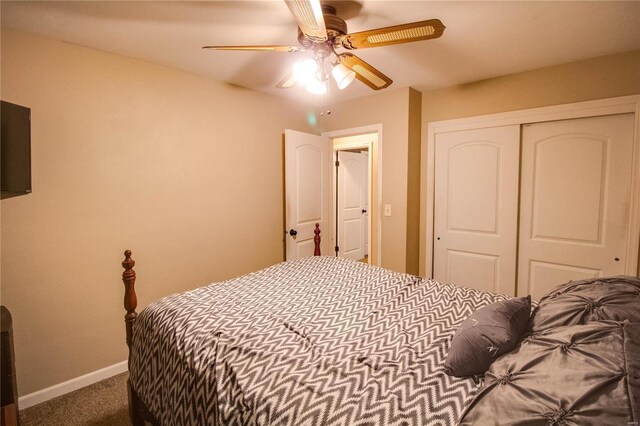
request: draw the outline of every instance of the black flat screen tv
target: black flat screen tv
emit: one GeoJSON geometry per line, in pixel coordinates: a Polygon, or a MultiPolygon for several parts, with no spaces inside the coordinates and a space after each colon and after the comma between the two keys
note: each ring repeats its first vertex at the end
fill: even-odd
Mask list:
{"type": "Polygon", "coordinates": [[[0,183],[2,199],[31,193],[31,152],[30,148],[31,142],[31,112],[30,108],[3,101],[1,101],[0,117],[1,125],[0,154],[0,183]]]}

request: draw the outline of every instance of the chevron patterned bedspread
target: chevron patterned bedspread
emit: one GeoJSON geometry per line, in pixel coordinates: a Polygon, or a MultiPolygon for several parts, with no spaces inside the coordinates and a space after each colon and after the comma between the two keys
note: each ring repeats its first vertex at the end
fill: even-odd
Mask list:
{"type": "Polygon", "coordinates": [[[248,275],[164,298],[148,306],[136,319],[131,355],[130,379],[134,388],[162,425],[454,425],[478,387],[472,380],[449,377],[443,371],[443,365],[452,337],[460,323],[477,308],[507,297],[463,288],[334,257],[311,257],[282,263],[248,275]]]}

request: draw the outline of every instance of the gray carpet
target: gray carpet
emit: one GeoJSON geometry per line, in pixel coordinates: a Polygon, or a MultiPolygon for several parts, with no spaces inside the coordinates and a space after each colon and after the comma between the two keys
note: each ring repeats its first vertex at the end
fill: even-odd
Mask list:
{"type": "Polygon", "coordinates": [[[63,425],[76,426],[131,426],[128,414],[128,404],[126,384],[128,373],[123,373],[70,393],[20,411],[20,426],[59,426],[63,425]]]}

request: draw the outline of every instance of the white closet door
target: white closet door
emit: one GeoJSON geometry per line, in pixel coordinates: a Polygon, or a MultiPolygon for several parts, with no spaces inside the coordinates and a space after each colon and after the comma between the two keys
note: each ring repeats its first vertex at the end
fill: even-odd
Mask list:
{"type": "Polygon", "coordinates": [[[629,224],[628,216],[631,191],[631,177],[634,115],[629,114],[566,120],[523,126],[521,210],[518,273],[518,295],[531,294],[534,299],[538,299],[556,285],[571,280],[620,274],[624,274],[629,224]]]}
{"type": "Polygon", "coordinates": [[[511,295],[515,295],[518,199],[520,125],[498,127],[437,134],[435,146],[434,278],[441,281],[511,295]]]}

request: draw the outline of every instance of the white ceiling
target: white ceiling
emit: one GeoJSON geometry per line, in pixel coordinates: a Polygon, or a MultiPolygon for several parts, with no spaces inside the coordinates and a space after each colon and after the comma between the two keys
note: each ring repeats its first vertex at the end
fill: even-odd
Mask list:
{"type": "MultiPolygon", "coordinates": [[[[335,2],[339,15],[346,19],[349,33],[438,17],[447,28],[440,39],[353,51],[394,80],[389,89],[410,86],[422,91],[465,83],[552,65],[631,50],[640,49],[640,1],[525,1],[384,1],[365,0],[335,2]]],[[[302,88],[276,89],[275,84],[287,73],[294,62],[311,53],[249,52],[201,50],[202,45],[284,44],[297,45],[296,24],[283,0],[262,1],[91,2],[77,1],[67,2],[1,1],[2,25],[73,43],[144,60],[188,71],[232,84],[281,95],[312,98],[302,88]]],[[[373,94],[372,90],[357,81],[340,93],[334,85],[323,101],[331,102],[373,94]]]]}

